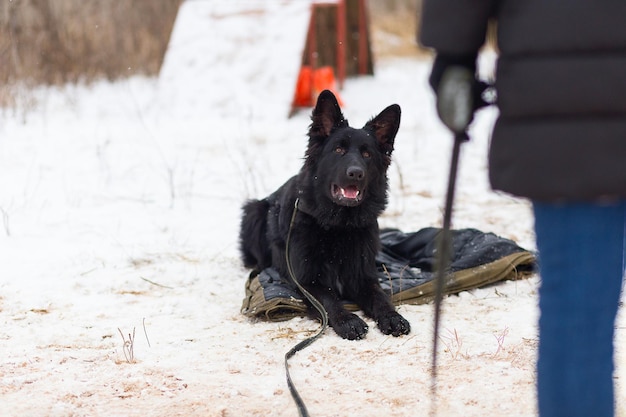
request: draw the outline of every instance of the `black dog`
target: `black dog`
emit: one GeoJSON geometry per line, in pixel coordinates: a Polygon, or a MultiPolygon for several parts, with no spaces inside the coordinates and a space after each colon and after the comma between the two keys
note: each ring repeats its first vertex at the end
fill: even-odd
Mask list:
{"type": "Polygon", "coordinates": [[[400,122],[400,107],[394,103],[359,129],[351,128],[342,113],[335,97],[329,90],[320,94],[313,113],[308,135],[309,141],[302,170],[264,200],[251,200],[244,205],[240,236],[242,257],[246,267],[260,269],[273,266],[284,277],[289,277],[285,252],[290,228],[289,257],[295,277],[303,287],[322,303],[328,314],[330,324],[341,337],[348,339],[363,339],[368,331],[368,325],[356,315],[345,310],[341,300],[349,299],[355,302],[365,314],[375,320],[383,333],[397,336],[410,333],[410,323],[396,312],[389,298],[379,286],[374,259],[380,247],[378,217],[386,207],[388,182],[386,172],[391,160],[394,141],[400,122]],[[292,216],[297,199],[297,212],[292,225],[292,216]]]}

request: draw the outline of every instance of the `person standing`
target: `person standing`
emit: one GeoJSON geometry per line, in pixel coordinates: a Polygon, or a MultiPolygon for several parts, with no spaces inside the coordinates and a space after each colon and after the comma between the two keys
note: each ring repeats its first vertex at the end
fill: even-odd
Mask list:
{"type": "MultiPolygon", "coordinates": [[[[539,352],[537,366],[537,388],[538,408],[540,417],[613,416],[615,412],[613,338],[623,279],[626,218],[626,2],[607,0],[570,0],[565,3],[558,0],[423,0],[419,38],[421,44],[436,51],[430,82],[437,92],[444,73],[452,67],[464,68],[475,74],[477,54],[484,43],[489,22],[494,21],[497,26],[498,57],[495,86],[497,91],[499,112],[492,134],[489,153],[489,177],[492,188],[532,200],[541,282],[539,293],[539,352]]],[[[474,80],[475,110],[482,105],[480,96],[485,84],[474,80]]]]}

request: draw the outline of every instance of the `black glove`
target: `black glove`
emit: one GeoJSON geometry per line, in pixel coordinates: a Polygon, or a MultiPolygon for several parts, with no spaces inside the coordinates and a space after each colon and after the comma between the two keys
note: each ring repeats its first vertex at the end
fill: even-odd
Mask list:
{"type": "MultiPolygon", "coordinates": [[[[476,71],[476,64],[477,54],[461,55],[457,55],[437,54],[435,58],[429,79],[429,83],[435,92],[438,93],[441,80],[444,73],[449,67],[456,66],[467,68],[474,75],[476,71]]],[[[494,103],[487,102],[483,97],[483,93],[492,86],[475,78],[472,86],[473,104],[474,111],[494,103]]]]}

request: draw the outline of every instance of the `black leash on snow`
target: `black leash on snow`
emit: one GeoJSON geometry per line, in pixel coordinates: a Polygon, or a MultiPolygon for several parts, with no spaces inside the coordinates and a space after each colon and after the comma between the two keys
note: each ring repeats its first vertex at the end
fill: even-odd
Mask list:
{"type": "Polygon", "coordinates": [[[437,362],[437,355],[439,339],[439,325],[441,318],[441,308],[446,279],[450,272],[450,266],[452,254],[451,223],[452,205],[453,205],[459,155],[460,155],[460,144],[469,140],[469,136],[465,133],[455,135],[451,161],[450,171],[444,211],[443,225],[441,233],[438,240],[438,255],[436,265],[437,274],[435,280],[435,301],[434,324],[432,347],[431,382],[431,417],[436,416],[437,362]]]}
{"type": "Polygon", "coordinates": [[[290,392],[297,406],[300,417],[309,417],[308,411],[291,378],[289,370],[288,360],[298,352],[309,346],[320,337],[328,327],[328,316],[326,311],[319,301],[305,289],[301,285],[296,278],[291,265],[289,250],[289,246],[291,238],[291,234],[295,221],[296,216],[298,209],[299,199],[295,199],[294,210],[291,219],[285,248],[286,256],[286,261],[289,275],[297,287],[319,313],[322,321],[319,331],[314,335],[300,342],[285,354],[285,367],[287,382],[290,392]]]}
{"type": "Polygon", "coordinates": [[[438,244],[438,254],[436,266],[435,289],[435,303],[431,374],[431,417],[435,417],[437,408],[437,355],[439,339],[439,327],[441,319],[441,307],[446,281],[449,274],[452,255],[451,220],[453,206],[459,156],[461,144],[469,140],[466,130],[470,123],[473,113],[473,95],[472,88],[474,80],[473,75],[469,70],[461,67],[450,67],[443,75],[437,95],[437,111],[442,121],[454,134],[454,140],[444,212],[443,225],[438,244]]]}

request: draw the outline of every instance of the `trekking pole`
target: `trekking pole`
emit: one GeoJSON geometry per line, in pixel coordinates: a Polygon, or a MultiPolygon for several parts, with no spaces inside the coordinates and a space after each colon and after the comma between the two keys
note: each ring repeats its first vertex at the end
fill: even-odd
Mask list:
{"type": "Polygon", "coordinates": [[[461,144],[469,140],[466,130],[472,118],[474,108],[472,88],[475,76],[467,69],[463,67],[451,67],[443,73],[437,94],[437,111],[441,120],[454,134],[454,139],[445,204],[442,230],[438,241],[435,284],[434,326],[432,348],[431,381],[431,417],[436,417],[437,401],[437,355],[439,336],[439,326],[441,318],[441,307],[446,280],[448,275],[452,258],[451,220],[460,150],[461,144]]]}

